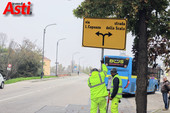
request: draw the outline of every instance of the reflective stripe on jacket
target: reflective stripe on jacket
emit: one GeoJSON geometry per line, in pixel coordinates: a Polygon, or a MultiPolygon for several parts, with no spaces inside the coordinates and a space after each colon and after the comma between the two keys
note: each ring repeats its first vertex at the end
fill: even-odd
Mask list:
{"type": "Polygon", "coordinates": [[[88,80],[88,86],[90,87],[91,99],[99,97],[108,96],[107,88],[106,87],[105,82],[105,78],[108,70],[107,69],[106,65],[104,64],[102,64],[102,67],[103,71],[99,73],[98,71],[93,71],[91,75],[88,80]]]}
{"type": "Polygon", "coordinates": [[[112,95],[113,89],[113,81],[115,77],[116,79],[116,76],[119,80],[119,86],[118,91],[115,97],[119,98],[120,100],[122,97],[122,89],[123,91],[122,86],[122,81],[119,75],[118,74],[114,76],[112,80],[111,87],[110,91],[112,95]]]}

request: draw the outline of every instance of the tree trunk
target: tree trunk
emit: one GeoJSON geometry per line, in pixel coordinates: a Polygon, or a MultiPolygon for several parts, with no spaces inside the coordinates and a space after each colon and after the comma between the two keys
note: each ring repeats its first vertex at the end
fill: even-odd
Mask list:
{"type": "Polygon", "coordinates": [[[138,33],[139,38],[139,42],[138,49],[139,47],[138,55],[137,76],[137,80],[136,85],[137,83],[136,98],[136,109],[137,113],[147,113],[147,70],[148,66],[147,49],[147,34],[146,17],[146,10],[144,9],[142,10],[140,10],[139,15],[139,24],[138,28],[139,34],[138,33]]]}

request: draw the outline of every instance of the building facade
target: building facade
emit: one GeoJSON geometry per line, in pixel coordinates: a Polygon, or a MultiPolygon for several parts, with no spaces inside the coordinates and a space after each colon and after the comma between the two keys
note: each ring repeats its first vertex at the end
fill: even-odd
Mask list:
{"type": "Polygon", "coordinates": [[[46,57],[44,57],[44,64],[43,68],[44,72],[44,75],[50,75],[50,66],[51,60],[46,57]]]}

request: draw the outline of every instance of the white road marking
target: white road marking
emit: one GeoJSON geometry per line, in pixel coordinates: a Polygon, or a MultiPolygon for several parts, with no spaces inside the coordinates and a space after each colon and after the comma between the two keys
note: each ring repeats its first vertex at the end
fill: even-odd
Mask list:
{"type": "MultiPolygon", "coordinates": [[[[35,93],[40,92],[44,90],[48,90],[49,89],[59,87],[57,86],[51,86],[43,89],[30,92],[23,94],[11,97],[3,99],[0,100],[0,102],[7,101],[13,99],[22,97],[28,95],[35,93]]],[[[81,79],[83,78],[77,77],[64,77],[61,79],[72,80],[76,80],[81,79]]],[[[12,84],[8,84],[7,86],[12,86],[16,84],[16,83],[12,84]]],[[[85,78],[85,77],[84,76],[84,78],[85,78]]],[[[58,79],[59,79],[59,78],[58,77],[58,79]]]]}
{"type": "Polygon", "coordinates": [[[49,89],[49,87],[47,88],[45,88],[41,90],[34,91],[27,93],[15,96],[4,99],[0,100],[0,102],[6,101],[17,98],[31,94],[45,90],[49,89]]]}
{"type": "Polygon", "coordinates": [[[30,92],[28,93],[24,93],[26,94],[19,95],[12,97],[11,97],[4,99],[0,100],[0,102],[9,100],[20,97],[34,93],[35,92],[30,92]]]}

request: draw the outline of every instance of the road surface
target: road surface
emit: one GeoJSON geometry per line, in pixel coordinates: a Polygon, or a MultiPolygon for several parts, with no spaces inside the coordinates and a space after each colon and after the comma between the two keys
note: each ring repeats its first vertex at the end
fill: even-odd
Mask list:
{"type": "Polygon", "coordinates": [[[68,104],[72,104],[87,105],[89,101],[89,89],[87,85],[87,83],[88,75],[82,75],[78,76],[66,77],[62,78],[62,77],[56,79],[46,80],[37,80],[25,81],[13,84],[7,85],[6,84],[4,89],[0,90],[0,113],[34,113],[36,112],[45,106],[67,106],[68,104]]]}
{"type": "MultiPolygon", "coordinates": [[[[53,78],[49,80],[44,79],[42,80],[35,80],[25,81],[13,84],[7,85],[5,85],[5,89],[0,90],[0,113],[89,113],[90,111],[90,104],[89,100],[90,96],[90,92],[88,87],[87,84],[88,75],[82,75],[78,76],[72,76],[56,78],[56,79],[53,78]]],[[[162,113],[162,109],[164,106],[162,96],[159,90],[158,92],[157,90],[156,94],[148,94],[148,100],[147,113],[162,113]]],[[[135,96],[133,95],[131,96],[124,96],[124,97],[119,105],[119,113],[135,113],[136,111],[135,96]]],[[[169,109],[167,112],[163,112],[164,113],[169,113],[169,109]]],[[[110,113],[110,106],[109,108],[109,113],[110,113]]]]}

